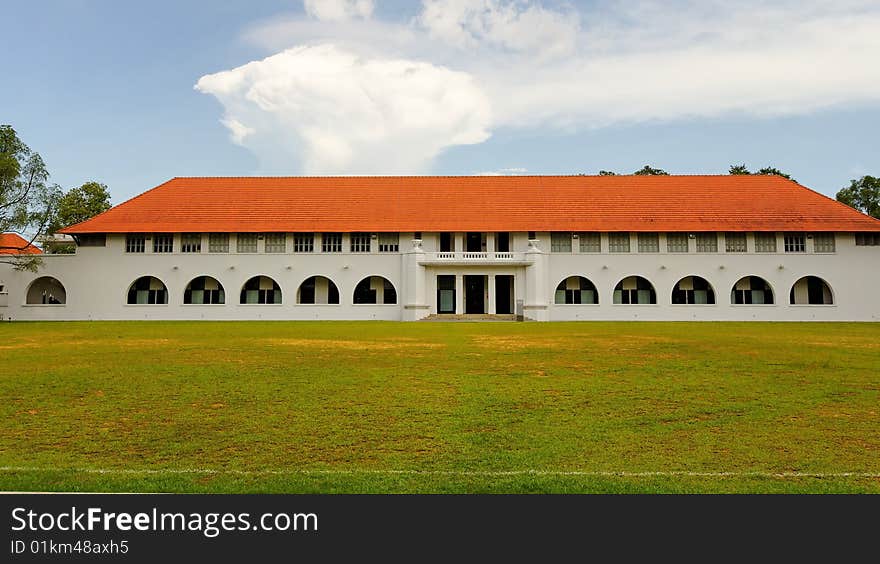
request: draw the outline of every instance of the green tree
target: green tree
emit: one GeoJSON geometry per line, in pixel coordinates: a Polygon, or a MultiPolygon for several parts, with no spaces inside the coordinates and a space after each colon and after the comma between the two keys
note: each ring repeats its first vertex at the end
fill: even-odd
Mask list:
{"type": "Polygon", "coordinates": [[[880,178],[867,175],[857,180],[851,180],[851,185],[838,191],[836,195],[837,200],[874,218],[880,218],[880,178]]]}
{"type": "Polygon", "coordinates": [[[90,181],[65,193],[59,200],[56,212],[53,216],[48,228],[48,233],[54,233],[63,228],[89,219],[111,208],[109,188],[104,184],[94,181],[90,181]]]}
{"type": "Polygon", "coordinates": [[[774,167],[767,166],[759,170],[754,174],[765,175],[776,175],[790,180],[794,180],[789,174],[785,173],[774,167]]]}
{"type": "Polygon", "coordinates": [[[615,172],[604,170],[600,170],[598,173],[599,176],[615,176],[616,174],[615,172]]]}
{"type": "Polygon", "coordinates": [[[668,175],[668,173],[662,169],[654,168],[649,165],[645,165],[643,168],[633,173],[635,175],[668,175]]]}
{"type": "Polygon", "coordinates": [[[729,175],[749,175],[752,173],[748,169],[744,163],[740,165],[732,165],[729,169],[729,175]]]}
{"type": "MultiPolygon", "coordinates": [[[[58,186],[48,184],[49,174],[42,158],[21,141],[13,128],[9,125],[0,125],[0,232],[13,232],[29,234],[29,243],[45,234],[47,226],[53,215],[60,193],[58,186]]],[[[15,269],[36,271],[42,262],[38,255],[11,254],[2,256],[1,263],[12,264],[15,269]]],[[[14,247],[13,251],[22,250],[14,247]]]]}

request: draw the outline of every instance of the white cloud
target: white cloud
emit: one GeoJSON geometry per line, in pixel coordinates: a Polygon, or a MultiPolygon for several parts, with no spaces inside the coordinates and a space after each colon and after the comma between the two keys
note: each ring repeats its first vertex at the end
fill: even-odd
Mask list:
{"type": "Polygon", "coordinates": [[[504,168],[492,171],[488,171],[478,172],[474,174],[477,176],[512,176],[525,175],[529,171],[525,168],[519,167],[512,167],[510,168],[504,168]]]}
{"type": "Polygon", "coordinates": [[[578,13],[570,11],[564,12],[545,9],[539,5],[520,1],[480,0],[424,0],[422,13],[416,20],[428,31],[429,35],[461,48],[474,48],[484,45],[493,46],[517,52],[525,52],[547,56],[559,56],[571,53],[575,47],[579,26],[578,13]]]}
{"type": "Polygon", "coordinates": [[[276,50],[294,45],[300,46],[236,69],[203,77],[197,88],[217,96],[226,108],[225,122],[236,140],[255,152],[263,162],[289,163],[294,155],[308,172],[423,172],[434,156],[448,146],[480,142],[497,128],[586,128],[633,122],[709,118],[735,113],[759,117],[810,112],[822,108],[880,102],[880,5],[874,0],[742,0],[736,3],[719,0],[604,0],[579,9],[525,0],[423,0],[421,12],[409,22],[384,21],[371,17],[372,9],[350,2],[306,2],[311,19],[283,17],[246,29],[246,40],[276,50]]]}
{"type": "Polygon", "coordinates": [[[372,16],[374,5],[372,0],[303,0],[304,8],[307,14],[321,21],[343,21],[358,18],[369,18],[372,16]]]}
{"type": "Polygon", "coordinates": [[[267,170],[290,172],[292,159],[298,159],[301,169],[308,174],[385,174],[424,171],[435,156],[446,147],[481,142],[488,138],[491,119],[488,100],[469,75],[427,63],[396,59],[365,58],[331,45],[294,48],[231,70],[201,77],[196,87],[199,91],[213,95],[226,107],[224,122],[240,143],[257,153],[267,170]]]}

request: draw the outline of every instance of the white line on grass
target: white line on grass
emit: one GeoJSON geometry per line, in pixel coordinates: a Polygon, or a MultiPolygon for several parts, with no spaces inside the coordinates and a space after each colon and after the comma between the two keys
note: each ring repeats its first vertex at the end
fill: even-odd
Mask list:
{"type": "Polygon", "coordinates": [[[416,476],[427,475],[473,477],[538,476],[609,477],[633,478],[654,477],[705,477],[714,478],[737,477],[775,478],[880,478],[880,472],[809,472],[787,471],[776,472],[768,471],[635,471],[569,470],[541,470],[531,469],[498,471],[484,470],[424,470],[320,469],[250,470],[182,468],[160,469],[92,468],[51,468],[16,466],[0,466],[0,472],[67,472],[106,475],[221,475],[244,476],[325,475],[411,475],[416,476]]]}

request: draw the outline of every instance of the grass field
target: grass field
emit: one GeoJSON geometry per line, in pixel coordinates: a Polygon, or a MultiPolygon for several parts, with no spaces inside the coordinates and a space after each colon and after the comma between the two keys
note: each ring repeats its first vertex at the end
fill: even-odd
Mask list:
{"type": "Polygon", "coordinates": [[[652,323],[484,323],[85,322],[81,323],[0,323],[0,490],[252,492],[880,492],[880,324],[652,323]]]}

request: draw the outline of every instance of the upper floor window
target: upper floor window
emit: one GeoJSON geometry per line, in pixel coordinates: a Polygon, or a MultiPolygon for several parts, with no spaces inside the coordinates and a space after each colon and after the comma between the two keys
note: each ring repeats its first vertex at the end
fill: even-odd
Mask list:
{"type": "Polygon", "coordinates": [[[265,235],[264,248],[264,252],[269,253],[286,253],[286,233],[268,233],[265,235]]]}
{"type": "Polygon", "coordinates": [[[616,253],[626,253],[630,252],[630,237],[628,232],[624,233],[609,233],[609,252],[616,253]]]}
{"type": "Polygon", "coordinates": [[[802,233],[788,233],[784,235],[784,251],[787,253],[802,253],[806,252],[806,236],[802,233]]]}
{"type": "Polygon", "coordinates": [[[643,253],[655,253],[659,252],[659,237],[657,233],[638,233],[638,252],[643,253]]]}
{"type": "Polygon", "coordinates": [[[439,238],[440,252],[455,252],[455,239],[453,233],[445,232],[441,232],[439,238]]]}
{"type": "Polygon", "coordinates": [[[776,233],[755,233],[755,252],[761,253],[762,252],[770,252],[772,253],[777,251],[776,233]]]}
{"type": "Polygon", "coordinates": [[[667,252],[672,253],[687,253],[689,250],[689,236],[685,233],[667,233],[666,240],[667,238],[667,252]]]}
{"type": "Polygon", "coordinates": [[[399,233],[380,233],[378,236],[378,242],[379,252],[394,253],[399,252],[399,233]]]}
{"type": "Polygon", "coordinates": [[[181,235],[181,252],[186,253],[201,253],[201,233],[185,233],[181,235]]]}
{"type": "Polygon", "coordinates": [[[729,232],[725,234],[725,249],[727,253],[743,253],[747,252],[747,238],[745,233],[733,233],[729,232]]]}
{"type": "Polygon", "coordinates": [[[322,233],[322,252],[329,253],[342,252],[342,233],[322,233]]]}
{"type": "Polygon", "coordinates": [[[371,233],[351,233],[350,250],[354,253],[367,253],[371,252],[371,233]]]}
{"type": "Polygon", "coordinates": [[[153,239],[153,253],[169,253],[173,252],[173,234],[154,234],[153,239]]]}
{"type": "Polygon", "coordinates": [[[551,232],[551,252],[572,252],[572,239],[571,232],[551,232]]]}
{"type": "Polygon", "coordinates": [[[834,233],[817,233],[813,235],[814,248],[814,252],[819,253],[832,253],[836,252],[835,237],[834,233]]]}
{"type": "Polygon", "coordinates": [[[718,251],[717,238],[717,234],[713,232],[709,233],[700,233],[696,234],[696,252],[701,253],[714,253],[718,251]]]}
{"type": "Polygon", "coordinates": [[[586,232],[586,233],[578,233],[580,253],[597,253],[601,252],[601,238],[600,233],[586,232]]]}
{"type": "Polygon", "coordinates": [[[880,246],[880,233],[855,233],[855,244],[858,246],[880,246]]]}
{"type": "Polygon", "coordinates": [[[295,233],[293,241],[293,252],[298,253],[312,253],[314,250],[314,233],[295,233]]]}
{"type": "Polygon", "coordinates": [[[211,233],[209,236],[209,253],[229,253],[229,233],[211,233]]]}
{"type": "Polygon", "coordinates": [[[258,238],[256,233],[239,233],[237,236],[237,245],[236,249],[238,253],[257,253],[258,238]]]}
{"type": "Polygon", "coordinates": [[[142,234],[128,234],[126,237],[126,245],[125,249],[127,253],[145,253],[145,245],[146,237],[142,234]]]}

